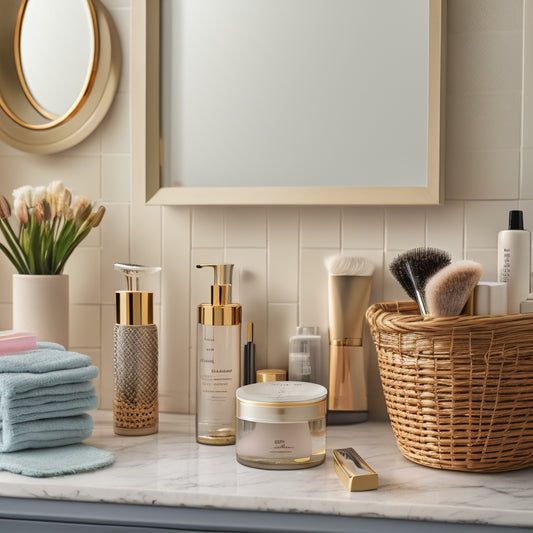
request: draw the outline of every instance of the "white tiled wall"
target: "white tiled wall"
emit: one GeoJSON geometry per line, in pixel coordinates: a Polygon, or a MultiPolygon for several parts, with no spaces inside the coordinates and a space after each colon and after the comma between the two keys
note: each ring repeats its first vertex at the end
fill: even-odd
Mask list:
{"type": "MultiPolygon", "coordinates": [[[[485,280],[496,279],[496,233],[506,226],[508,209],[524,208],[526,226],[533,227],[533,0],[448,0],[447,70],[446,203],[439,207],[258,207],[145,207],[132,175],[131,88],[131,0],[105,0],[121,34],[124,57],[123,75],[113,108],[100,128],[81,145],[64,153],[48,157],[23,154],[0,143],[0,163],[3,194],[24,183],[36,184],[59,178],[79,192],[101,200],[108,209],[103,224],[74,255],[67,268],[71,278],[71,336],[73,348],[89,353],[100,367],[101,406],[112,406],[112,359],[113,291],[123,286],[111,265],[118,260],[163,265],[163,272],[148,284],[155,290],[161,339],[160,376],[161,409],[191,413],[194,409],[196,304],[209,298],[209,273],[193,268],[199,262],[234,262],[239,270],[234,291],[243,306],[243,320],[255,322],[258,365],[286,366],[288,339],[297,324],[318,325],[324,335],[323,350],[327,354],[327,274],[323,263],[326,256],[339,252],[360,254],[377,265],[371,301],[404,299],[404,295],[385,267],[398,252],[423,244],[448,249],[455,259],[471,258],[482,262],[485,280]]],[[[370,409],[373,417],[385,416],[375,357],[367,332],[370,409]]],[[[10,328],[12,267],[0,258],[0,328],[10,328]]]]}

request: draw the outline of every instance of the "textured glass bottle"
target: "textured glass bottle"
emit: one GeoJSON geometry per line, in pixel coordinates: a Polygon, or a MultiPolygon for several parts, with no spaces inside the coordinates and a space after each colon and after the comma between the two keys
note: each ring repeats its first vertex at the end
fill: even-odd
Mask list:
{"type": "Polygon", "coordinates": [[[214,268],[214,283],[211,287],[211,303],[198,305],[197,350],[198,358],[197,369],[196,438],[199,443],[215,445],[235,444],[236,432],[236,420],[235,416],[236,404],[235,393],[240,384],[241,305],[231,302],[231,291],[233,264],[201,264],[197,268],[210,267],[214,268]]]}
{"type": "Polygon", "coordinates": [[[153,321],[153,292],[138,290],[138,279],[142,274],[160,271],[160,267],[144,267],[137,265],[129,265],[116,263],[114,268],[123,272],[127,279],[127,291],[116,291],[116,323],[114,327],[114,403],[113,407],[114,423],[114,433],[122,435],[146,435],[158,432],[158,336],[157,327],[153,321]]]}

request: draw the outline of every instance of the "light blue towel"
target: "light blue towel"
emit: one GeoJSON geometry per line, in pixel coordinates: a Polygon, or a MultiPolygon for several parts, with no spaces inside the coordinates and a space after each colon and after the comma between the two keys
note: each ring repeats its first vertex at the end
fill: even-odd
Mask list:
{"type": "Polygon", "coordinates": [[[45,448],[79,443],[91,435],[94,425],[92,417],[86,413],[82,415],[31,421],[12,424],[3,424],[0,434],[0,452],[11,452],[29,448],[45,448]]]}
{"type": "Polygon", "coordinates": [[[84,382],[63,384],[35,389],[10,396],[8,399],[10,407],[17,407],[35,405],[56,401],[66,401],[91,395],[95,392],[95,387],[89,380],[84,382]]]}
{"type": "Polygon", "coordinates": [[[98,368],[92,365],[83,367],[51,371],[44,373],[16,372],[0,374],[0,392],[3,397],[12,397],[18,394],[44,387],[50,387],[56,385],[68,383],[76,383],[93,379],[98,376],[98,368]]]}
{"type": "Polygon", "coordinates": [[[78,443],[91,435],[93,427],[92,418],[83,412],[97,408],[97,399],[93,386],[87,387],[87,382],[98,376],[98,370],[87,355],[66,351],[61,346],[50,343],[39,343],[38,349],[0,357],[0,452],[9,452],[29,448],[36,448],[56,446],[78,443]]]}
{"type": "Polygon", "coordinates": [[[114,459],[113,453],[83,444],[74,444],[53,448],[34,450],[26,450],[5,454],[0,454],[0,469],[18,474],[35,477],[50,477],[85,472],[102,468],[113,463],[114,459]]]}
{"type": "Polygon", "coordinates": [[[59,418],[79,415],[98,408],[98,398],[94,391],[83,396],[79,395],[74,395],[63,401],[53,401],[30,405],[21,405],[18,403],[16,407],[12,407],[3,412],[0,418],[0,424],[13,424],[35,420],[49,418],[59,418]]]}
{"type": "Polygon", "coordinates": [[[85,367],[91,365],[91,360],[89,356],[73,352],[65,351],[61,346],[48,344],[43,347],[39,347],[35,350],[0,356],[0,373],[18,373],[22,372],[37,373],[45,373],[53,371],[85,367]]]}

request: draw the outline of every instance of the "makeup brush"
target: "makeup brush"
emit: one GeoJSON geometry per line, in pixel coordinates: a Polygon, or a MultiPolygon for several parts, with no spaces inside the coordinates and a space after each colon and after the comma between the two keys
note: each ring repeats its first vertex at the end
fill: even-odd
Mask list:
{"type": "Polygon", "coordinates": [[[459,315],[479,281],[482,273],[482,268],[480,264],[476,262],[468,260],[453,263],[440,270],[429,279],[426,285],[425,293],[428,310],[430,315],[434,317],[443,317],[459,315]]]}
{"type": "Polygon", "coordinates": [[[448,252],[435,248],[419,247],[407,251],[397,256],[389,265],[389,270],[411,299],[417,301],[421,314],[426,316],[427,310],[425,300],[425,291],[427,280],[437,272],[451,263],[451,258],[448,252]]]}
{"type": "Polygon", "coordinates": [[[365,312],[369,302],[374,265],[363,257],[338,255],[326,259],[326,266],[329,272],[328,281],[329,305],[329,379],[327,420],[329,424],[360,423],[368,418],[368,404],[363,342],[363,327],[365,312]]]}

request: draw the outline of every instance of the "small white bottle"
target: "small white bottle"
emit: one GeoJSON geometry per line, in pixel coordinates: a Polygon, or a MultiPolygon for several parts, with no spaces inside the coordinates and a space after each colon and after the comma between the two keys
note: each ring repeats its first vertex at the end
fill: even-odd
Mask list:
{"type": "Polygon", "coordinates": [[[197,268],[210,267],[214,269],[214,282],[211,288],[211,302],[198,305],[197,348],[197,393],[196,416],[196,441],[203,444],[219,445],[234,444],[236,439],[236,391],[240,384],[241,328],[241,318],[242,312],[240,304],[231,302],[231,293],[233,264],[200,264],[197,268]]]}
{"type": "Polygon", "coordinates": [[[520,313],[520,303],[525,300],[530,292],[531,262],[531,234],[523,228],[523,212],[519,210],[511,210],[509,214],[509,230],[499,231],[498,238],[497,263],[497,281],[507,283],[508,314],[520,313]]]}
{"type": "Polygon", "coordinates": [[[301,326],[296,328],[296,335],[289,338],[289,366],[288,377],[289,381],[299,381],[317,383],[318,377],[318,367],[320,359],[320,344],[321,340],[318,327],[303,327],[301,326]]]}

